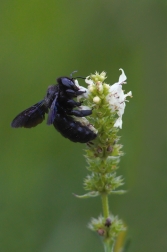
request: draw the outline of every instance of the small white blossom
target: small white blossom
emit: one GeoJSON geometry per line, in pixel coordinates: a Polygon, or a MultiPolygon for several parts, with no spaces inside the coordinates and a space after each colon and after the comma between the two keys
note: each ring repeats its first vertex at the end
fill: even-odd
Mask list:
{"type": "Polygon", "coordinates": [[[84,93],[78,96],[77,95],[77,100],[80,101],[80,99],[85,98],[87,98],[89,93],[89,90],[88,89],[84,87],[79,85],[79,83],[77,79],[74,80],[76,86],[79,88],[79,91],[83,91],[84,93]]]}
{"type": "Polygon", "coordinates": [[[90,79],[90,76],[87,76],[85,80],[85,83],[89,85],[93,84],[93,80],[90,79]]]}
{"type": "Polygon", "coordinates": [[[125,82],[127,79],[127,78],[123,70],[124,69],[119,69],[123,72],[122,73],[119,78],[119,81],[111,86],[110,85],[109,92],[109,93],[107,97],[106,98],[109,103],[110,107],[112,111],[117,111],[118,117],[114,125],[114,127],[117,127],[122,128],[122,115],[124,114],[125,106],[126,97],[128,96],[132,96],[132,92],[131,91],[126,94],[124,94],[124,92],[122,89],[122,85],[127,83],[125,82]]]}
{"type": "Polygon", "coordinates": [[[81,91],[87,92],[88,90],[88,89],[84,87],[79,85],[79,83],[77,79],[74,80],[76,86],[80,89],[78,90],[81,91]]]}

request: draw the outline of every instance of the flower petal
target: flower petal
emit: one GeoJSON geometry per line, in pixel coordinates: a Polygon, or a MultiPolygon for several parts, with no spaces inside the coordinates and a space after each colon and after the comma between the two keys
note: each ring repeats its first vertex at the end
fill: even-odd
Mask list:
{"type": "Polygon", "coordinates": [[[118,118],[115,123],[114,126],[115,127],[120,127],[118,128],[122,129],[122,117],[118,117],[118,118]]]}
{"type": "Polygon", "coordinates": [[[85,80],[85,83],[89,85],[90,85],[94,83],[93,80],[89,79],[91,77],[87,76],[85,80]]]}
{"type": "Polygon", "coordinates": [[[118,70],[122,71],[122,74],[120,75],[118,83],[120,84],[125,82],[127,79],[126,75],[125,74],[123,69],[121,68],[118,70]]]}

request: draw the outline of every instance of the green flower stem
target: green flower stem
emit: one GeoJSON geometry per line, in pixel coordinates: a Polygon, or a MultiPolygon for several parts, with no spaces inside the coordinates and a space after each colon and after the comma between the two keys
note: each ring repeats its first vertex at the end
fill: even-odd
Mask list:
{"type": "Polygon", "coordinates": [[[107,252],[113,252],[114,250],[113,249],[113,245],[111,248],[111,244],[107,242],[104,241],[104,251],[107,252]]]}
{"type": "MultiPolygon", "coordinates": [[[[109,207],[108,194],[104,193],[101,195],[102,200],[103,214],[103,215],[106,220],[109,216],[109,207]]],[[[107,240],[109,239],[105,239],[103,240],[104,246],[104,251],[107,252],[113,252],[113,246],[111,245],[111,241],[107,240]]]]}
{"type": "Polygon", "coordinates": [[[103,214],[105,219],[106,217],[106,220],[109,216],[109,208],[108,199],[108,195],[105,193],[104,192],[101,196],[102,200],[103,214]]]}

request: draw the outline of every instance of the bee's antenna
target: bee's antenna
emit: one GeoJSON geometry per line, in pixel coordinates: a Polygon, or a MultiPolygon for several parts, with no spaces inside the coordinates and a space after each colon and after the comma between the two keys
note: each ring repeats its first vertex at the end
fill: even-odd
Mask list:
{"type": "Polygon", "coordinates": [[[86,77],[79,76],[77,77],[73,78],[75,79],[79,79],[77,78],[86,79],[86,77]]]}
{"type": "Polygon", "coordinates": [[[76,79],[80,78],[83,79],[87,79],[84,77],[80,76],[73,78],[72,75],[78,71],[76,70],[74,71],[70,74],[70,78],[72,79],[76,79]]]}
{"type": "Polygon", "coordinates": [[[73,78],[72,75],[78,71],[76,70],[74,71],[70,74],[70,78],[72,79],[73,78]]]}

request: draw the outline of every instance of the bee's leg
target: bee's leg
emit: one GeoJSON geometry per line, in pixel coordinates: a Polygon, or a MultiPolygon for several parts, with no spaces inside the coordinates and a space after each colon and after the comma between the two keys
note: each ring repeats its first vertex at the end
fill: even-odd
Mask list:
{"type": "Polygon", "coordinates": [[[81,106],[82,103],[81,102],[77,102],[71,99],[72,100],[68,100],[67,103],[67,105],[71,107],[72,108],[81,106]]]}
{"type": "Polygon", "coordinates": [[[70,115],[73,115],[79,117],[84,117],[92,114],[92,110],[70,110],[72,111],[68,111],[69,116],[70,115]]]}
{"type": "Polygon", "coordinates": [[[75,91],[71,89],[67,89],[65,92],[70,96],[72,97],[76,97],[83,94],[84,93],[86,92],[84,91],[78,91],[80,90],[76,91],[75,91]]]}

